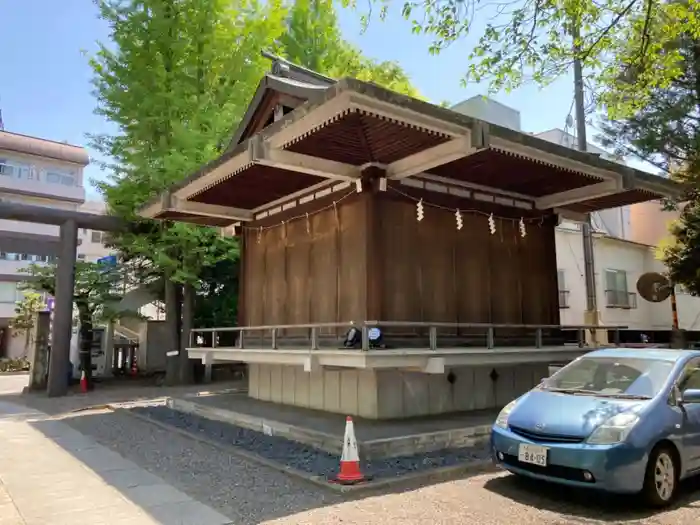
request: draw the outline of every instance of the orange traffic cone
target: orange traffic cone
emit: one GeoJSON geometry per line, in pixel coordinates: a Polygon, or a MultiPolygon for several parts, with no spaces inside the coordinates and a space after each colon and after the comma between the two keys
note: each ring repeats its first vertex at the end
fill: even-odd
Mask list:
{"type": "Polygon", "coordinates": [[[337,483],[348,485],[366,481],[365,477],[362,473],[360,467],[358,447],[355,435],[353,421],[349,415],[346,419],[346,423],[342,453],[339,472],[335,479],[337,483]]]}
{"type": "Polygon", "coordinates": [[[87,393],[88,391],[88,384],[85,370],[83,370],[81,375],[80,384],[80,388],[82,393],[87,393]]]}

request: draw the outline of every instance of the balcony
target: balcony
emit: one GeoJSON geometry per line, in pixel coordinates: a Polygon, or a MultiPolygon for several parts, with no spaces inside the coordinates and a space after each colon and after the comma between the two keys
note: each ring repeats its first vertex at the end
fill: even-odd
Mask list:
{"type": "Polygon", "coordinates": [[[0,164],[0,191],[19,195],[23,195],[81,203],[85,201],[85,189],[81,186],[77,186],[74,181],[72,184],[63,183],[60,179],[55,182],[41,179],[37,180],[38,175],[33,167],[26,167],[21,173],[19,167],[6,164],[0,164]]]}
{"type": "Polygon", "coordinates": [[[60,231],[60,227],[55,225],[42,224],[11,220],[0,219],[0,231],[5,232],[11,232],[25,234],[40,235],[54,237],[58,239],[60,231]]]}
{"type": "Polygon", "coordinates": [[[568,290],[562,290],[560,289],[558,293],[559,295],[559,308],[569,308],[569,301],[570,291],[568,290]]]}
{"type": "MultiPolygon", "coordinates": [[[[47,260],[34,256],[29,256],[29,259],[21,260],[14,259],[12,260],[4,259],[0,258],[0,276],[13,276],[19,274],[21,270],[28,268],[32,264],[39,264],[37,265],[47,264],[47,260]]],[[[0,253],[0,256],[8,254],[0,253]]],[[[19,254],[11,254],[14,255],[21,255],[19,254]]]]}
{"type": "Polygon", "coordinates": [[[633,309],[637,309],[637,295],[638,294],[621,290],[605,290],[606,304],[606,308],[633,309]]]}

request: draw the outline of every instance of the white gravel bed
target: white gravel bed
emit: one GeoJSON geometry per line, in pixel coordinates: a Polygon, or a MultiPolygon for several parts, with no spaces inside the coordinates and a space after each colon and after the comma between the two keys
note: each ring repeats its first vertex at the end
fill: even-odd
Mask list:
{"type": "Polygon", "coordinates": [[[342,501],[342,496],[315,487],[263,466],[248,462],[236,456],[175,433],[171,433],[145,422],[118,411],[113,413],[89,414],[64,420],[72,427],[144,468],[190,496],[229,517],[235,525],[252,525],[342,501]]]}

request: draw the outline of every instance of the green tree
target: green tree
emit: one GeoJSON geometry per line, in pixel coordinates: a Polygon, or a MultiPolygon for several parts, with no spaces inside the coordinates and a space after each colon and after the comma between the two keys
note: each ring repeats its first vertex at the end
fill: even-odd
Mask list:
{"type": "MultiPolygon", "coordinates": [[[[94,72],[94,85],[98,103],[97,112],[119,126],[118,134],[94,136],[91,144],[109,161],[110,178],[100,186],[110,211],[137,224],[132,230],[113,237],[112,243],[129,261],[137,261],[151,272],[165,277],[166,289],[177,283],[190,287],[196,284],[200,270],[221,260],[238,257],[237,242],[229,238],[222,238],[215,230],[181,223],[163,224],[140,220],[136,212],[148,200],[217,156],[221,142],[233,123],[239,119],[265,65],[259,51],[281,34],[284,13],[277,1],[262,3],[253,0],[99,0],[100,16],[110,24],[112,46],[102,45],[90,62],[94,72]]],[[[171,341],[166,344],[178,347],[177,322],[181,315],[170,306],[166,314],[171,322],[171,341]]],[[[185,373],[187,360],[183,357],[179,363],[169,363],[168,378],[171,382],[185,373]]]]}
{"type": "MultiPolygon", "coordinates": [[[[80,366],[86,373],[89,383],[91,375],[91,349],[93,338],[93,329],[96,324],[126,316],[139,317],[139,313],[120,310],[119,305],[124,287],[125,273],[123,266],[113,266],[77,260],[75,267],[75,282],[73,296],[73,302],[78,314],[80,349],[80,366]]],[[[20,289],[30,291],[47,293],[52,296],[56,296],[56,272],[57,268],[55,264],[43,265],[33,264],[19,271],[27,275],[27,280],[20,283],[20,289]]]]}
{"type": "MultiPolygon", "coordinates": [[[[662,247],[660,255],[669,269],[669,276],[676,283],[684,285],[692,294],[700,295],[700,210],[700,98],[700,40],[687,36],[676,40],[674,52],[682,57],[681,68],[683,72],[666,87],[653,90],[648,98],[646,106],[625,119],[602,121],[601,143],[623,157],[637,158],[647,162],[685,184],[687,191],[683,198],[685,202],[678,220],[671,227],[671,239],[662,247]]],[[[675,208],[678,203],[666,202],[666,208],[675,208]]]]}
{"type": "MultiPolygon", "coordinates": [[[[259,52],[271,48],[294,61],[334,76],[353,75],[414,94],[406,75],[394,64],[374,64],[341,39],[332,2],[299,0],[291,4],[243,0],[98,0],[101,17],[109,23],[111,45],[102,45],[91,61],[98,113],[117,125],[119,133],[92,137],[92,144],[107,160],[108,180],[99,185],[111,212],[133,222],[131,230],[114,235],[110,243],[136,268],[141,280],[165,279],[166,318],[170,321],[170,347],[185,346],[187,326],[177,328],[181,318],[185,326],[189,317],[180,314],[180,307],[194,310],[198,320],[231,322],[238,281],[221,274],[237,264],[239,254],[236,240],[221,236],[216,229],[180,223],[162,223],[139,219],[138,209],[155,196],[218,156],[236,122],[240,119],[269,63],[259,52]],[[213,304],[209,315],[202,312],[204,298],[213,304]]],[[[177,371],[169,360],[166,380],[185,377],[187,356],[182,351],[177,371]]]]}
{"type": "Polygon", "coordinates": [[[286,28],[278,40],[275,50],[289,61],[333,78],[350,77],[376,84],[407,95],[418,97],[419,93],[411,84],[410,80],[398,63],[387,61],[377,62],[363,55],[360,50],[342,37],[333,0],[296,0],[290,5],[286,21],[286,28]]]}
{"type": "Polygon", "coordinates": [[[10,327],[13,331],[13,337],[21,335],[25,335],[25,349],[26,351],[32,342],[32,335],[36,322],[37,314],[45,309],[46,307],[42,294],[31,291],[26,291],[23,295],[22,299],[16,303],[15,312],[15,316],[10,322],[10,327]]]}
{"type": "MultiPolygon", "coordinates": [[[[681,57],[673,46],[667,46],[682,36],[700,37],[699,8],[698,3],[685,1],[655,2],[648,0],[566,0],[555,2],[524,0],[513,3],[448,0],[437,2],[430,0],[399,0],[398,4],[389,0],[370,0],[370,7],[380,3],[379,18],[384,19],[393,9],[410,21],[413,33],[429,35],[432,39],[430,50],[434,55],[468,36],[475,37],[478,42],[466,56],[466,81],[488,81],[492,91],[515,89],[529,80],[545,85],[569,72],[574,56],[582,59],[591,85],[607,88],[599,93],[598,101],[613,115],[628,114],[645,105],[645,100],[654,89],[667,87],[681,72],[681,57]],[[576,39],[571,37],[577,32],[581,33],[576,39]]],[[[370,19],[371,11],[362,15],[365,25],[370,19]]],[[[346,5],[356,6],[355,0],[344,0],[346,5]]]]}

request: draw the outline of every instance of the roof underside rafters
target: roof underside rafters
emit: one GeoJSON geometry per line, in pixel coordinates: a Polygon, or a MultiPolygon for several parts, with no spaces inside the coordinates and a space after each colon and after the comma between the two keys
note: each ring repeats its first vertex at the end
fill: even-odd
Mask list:
{"type": "Polygon", "coordinates": [[[361,178],[363,169],[369,166],[382,167],[387,178],[395,181],[425,177],[452,181],[464,188],[485,188],[502,195],[512,194],[531,201],[533,209],[550,210],[575,215],[680,194],[680,187],[670,181],[527,135],[489,124],[355,80],[347,79],[320,91],[314,85],[314,98],[254,135],[231,148],[221,157],[172,190],[168,196],[142,210],[145,216],[215,225],[251,220],[261,211],[289,197],[339,183],[350,183],[361,178]]]}

